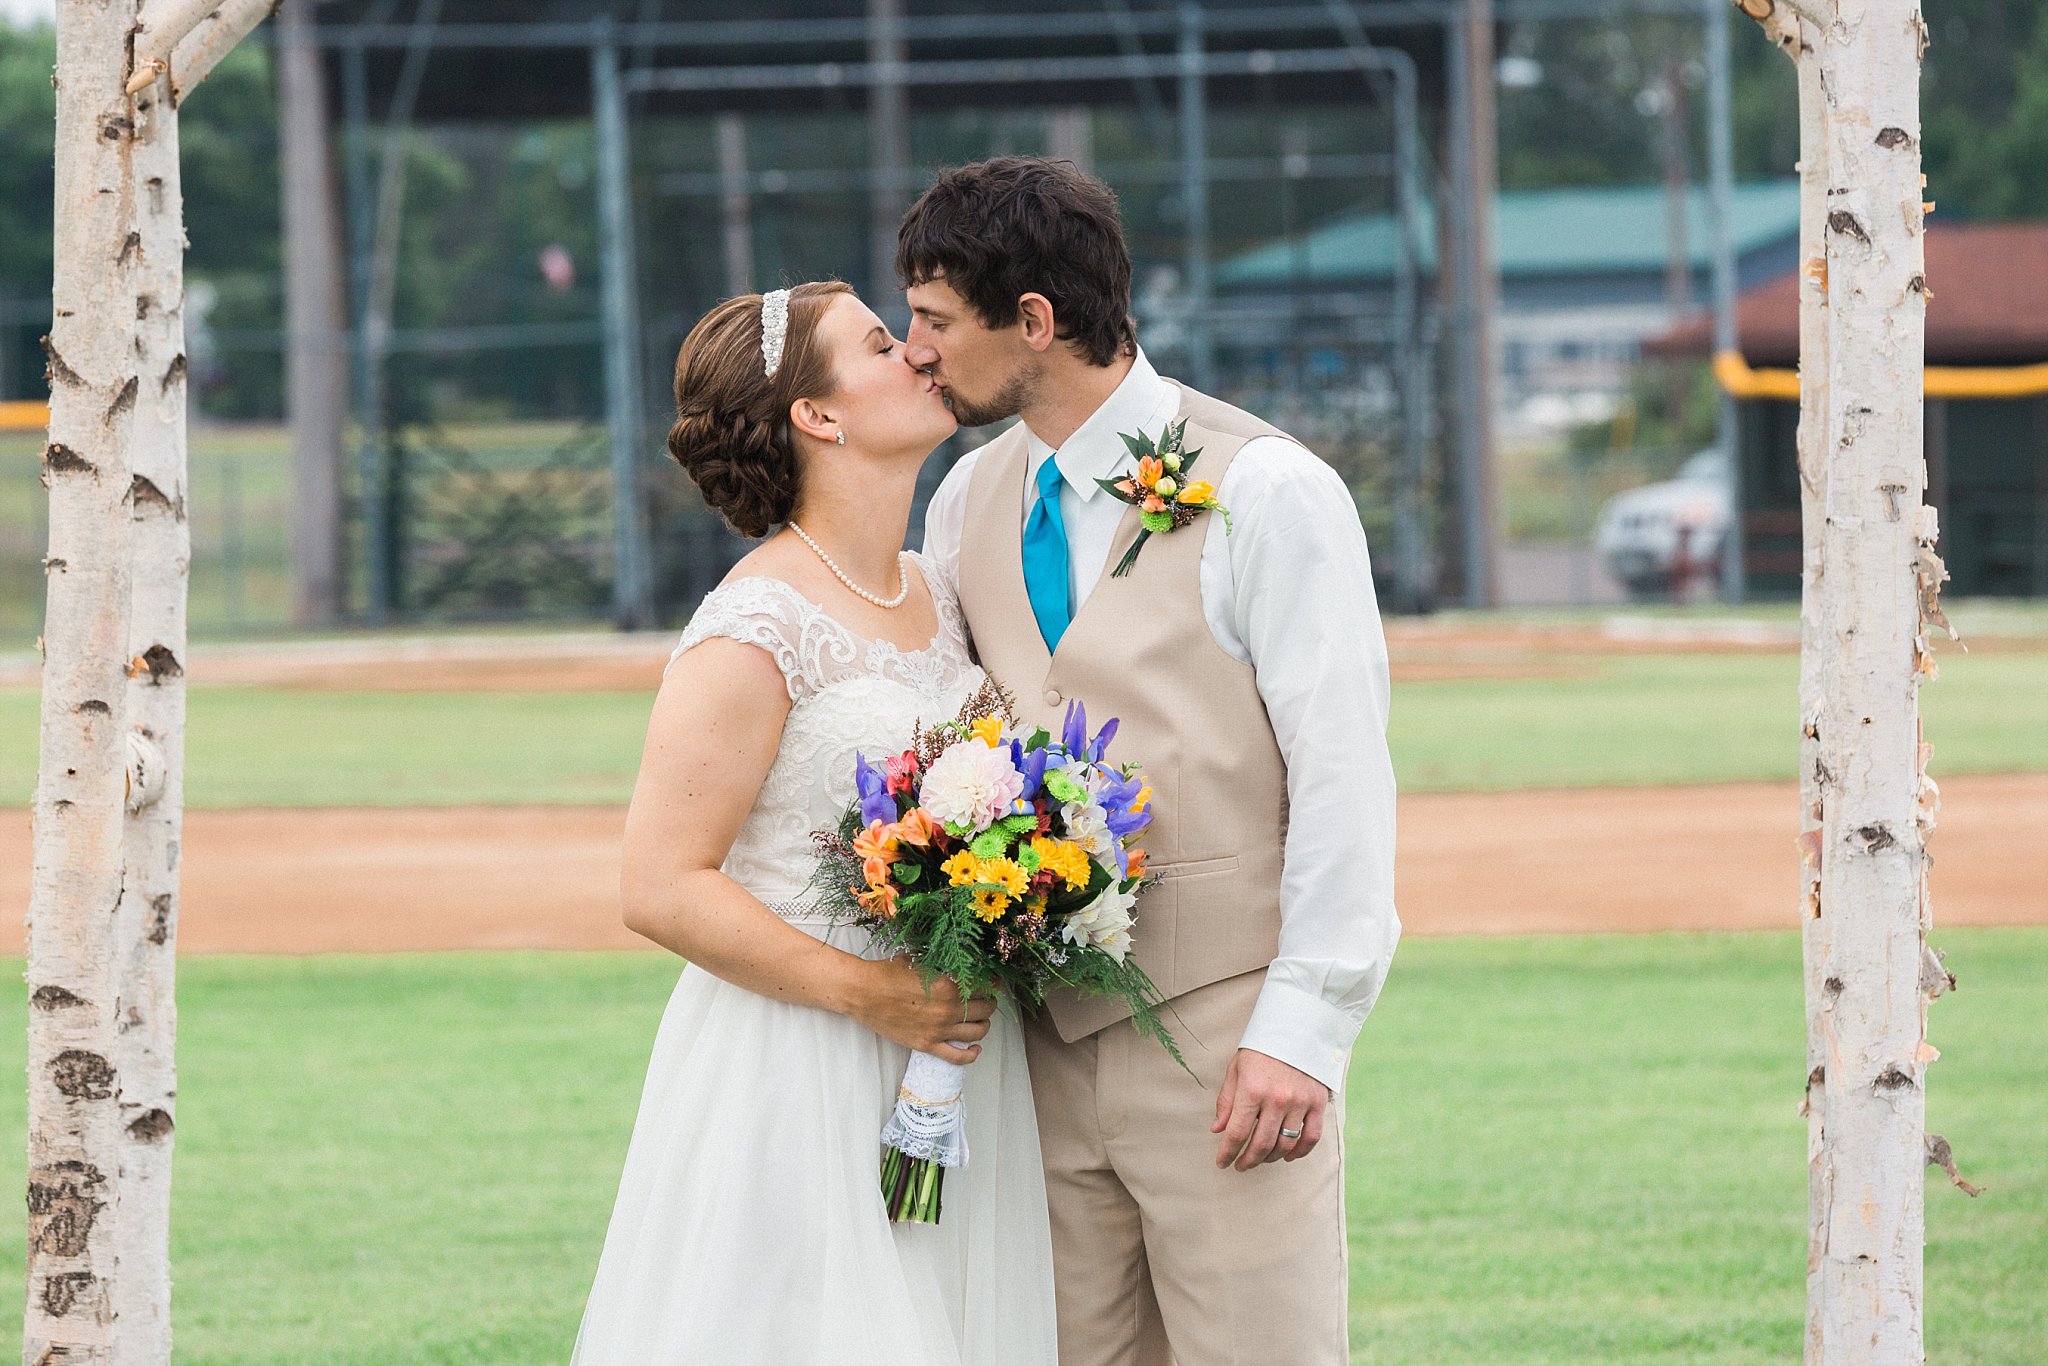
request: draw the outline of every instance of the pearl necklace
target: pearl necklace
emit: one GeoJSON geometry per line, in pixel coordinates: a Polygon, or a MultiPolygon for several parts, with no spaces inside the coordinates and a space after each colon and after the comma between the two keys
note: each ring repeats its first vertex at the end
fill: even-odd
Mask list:
{"type": "Polygon", "coordinates": [[[834,561],[820,545],[795,522],[787,523],[792,531],[814,551],[825,565],[844,586],[861,598],[883,609],[899,608],[907,598],[909,587],[907,566],[899,552],[899,590],[893,599],[884,600],[858,586],[834,561]]]}

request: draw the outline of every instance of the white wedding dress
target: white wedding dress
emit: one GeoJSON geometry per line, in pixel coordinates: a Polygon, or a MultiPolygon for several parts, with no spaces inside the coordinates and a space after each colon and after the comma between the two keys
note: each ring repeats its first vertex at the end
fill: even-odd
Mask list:
{"type": "MultiPolygon", "coordinates": [[[[771,1000],[686,965],[660,1023],[617,1200],[573,1355],[576,1366],[1054,1366],[1056,1356],[1050,1243],[1037,1134],[1019,1024],[1005,1004],[966,1078],[970,1163],[947,1173],[938,1226],[889,1223],[879,1187],[880,1135],[909,1053],[840,1014],[771,1000]]],[[[764,648],[782,668],[792,703],[777,757],[723,867],[727,874],[806,933],[851,953],[867,952],[865,932],[806,914],[802,905],[816,858],[810,832],[833,825],[853,796],[853,756],[901,752],[916,722],[950,719],[984,676],[968,655],[963,615],[936,575],[918,559],[939,608],[939,631],[928,648],[913,652],[858,638],[786,583],[760,576],[735,580],[706,595],[674,654],[716,635],[764,648]]]]}

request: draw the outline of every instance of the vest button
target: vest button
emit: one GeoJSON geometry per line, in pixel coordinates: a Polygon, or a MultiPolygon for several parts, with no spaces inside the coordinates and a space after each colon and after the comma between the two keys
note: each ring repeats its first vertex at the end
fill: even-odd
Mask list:
{"type": "Polygon", "coordinates": [[[1050,707],[1056,707],[1062,704],[1063,699],[1061,693],[1055,689],[1048,689],[1044,695],[1045,704],[1050,707]]]}

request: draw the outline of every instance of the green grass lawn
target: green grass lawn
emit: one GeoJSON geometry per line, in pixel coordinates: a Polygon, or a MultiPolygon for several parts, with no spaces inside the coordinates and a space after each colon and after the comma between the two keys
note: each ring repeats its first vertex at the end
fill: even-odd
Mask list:
{"type": "MultiPolygon", "coordinates": [[[[1347,1128],[1355,1360],[1376,1363],[1782,1362],[1798,1358],[1803,1298],[1805,1126],[1795,1113],[1804,1073],[1797,942],[1789,935],[1410,941],[1352,1065],[1347,1128]]],[[[174,1246],[178,1358],[189,1366],[556,1363],[565,1360],[607,1220],[649,1046],[676,967],[664,954],[201,958],[183,964],[174,1246]]],[[[2048,1007],[2048,930],[1942,933],[1963,988],[1936,1007],[1929,1119],[1988,1193],[1970,1202],[1935,1176],[1928,1190],[1927,1334],[1932,1361],[2038,1364],[2048,1332],[2048,1007]]],[[[0,1234],[1,1321],[19,1309],[22,1232],[17,1202],[0,1234]]],[[[22,1030],[0,1030],[0,1068],[21,1067],[22,1030]]],[[[20,1132],[20,1088],[0,1088],[0,1122],[20,1132]]],[[[0,1181],[21,1189],[21,1149],[0,1148],[0,1181]]],[[[6,972],[9,1009],[26,1014],[18,971],[6,972]]]]}
{"type": "MultiPolygon", "coordinates": [[[[629,797],[651,698],[635,693],[331,693],[228,687],[195,687],[190,698],[187,801],[200,807],[624,802],[629,797]]],[[[1390,743],[1404,791],[1659,784],[1791,778],[1796,765],[1796,659],[1781,654],[1609,656],[1567,660],[1585,672],[1564,678],[1405,683],[1396,685],[1390,743]]],[[[1940,680],[1921,691],[1936,774],[2048,770],[2048,650],[2010,647],[1946,655],[1940,680]]],[[[37,739],[37,695],[29,689],[0,690],[0,801],[25,804],[32,797],[37,739]]]]}

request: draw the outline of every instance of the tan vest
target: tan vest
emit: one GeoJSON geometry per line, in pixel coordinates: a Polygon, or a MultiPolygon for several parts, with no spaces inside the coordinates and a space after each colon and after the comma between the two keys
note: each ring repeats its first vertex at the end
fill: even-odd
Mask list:
{"type": "MultiPolygon", "coordinates": [[[[959,568],[960,598],[982,666],[1014,694],[1022,720],[1058,732],[1068,698],[1086,703],[1091,732],[1113,716],[1121,721],[1108,758],[1140,764],[1155,793],[1142,845],[1160,882],[1140,894],[1133,937],[1135,957],[1166,999],[1268,965],[1278,952],[1282,847],[1286,828],[1286,770],[1251,668],[1218,646],[1203,615],[1199,573],[1207,519],[1148,539],[1126,577],[1109,575],[1139,531],[1138,509],[1127,509],[1096,587],[1079,606],[1055,653],[1049,656],[1027,597],[1021,547],[1028,477],[1027,434],[1021,422],[981,450],[968,492],[959,568]]],[[[1187,424],[1184,449],[1201,452],[1191,475],[1217,485],[1246,440],[1280,432],[1245,412],[1178,385],[1187,424]]],[[[1128,1016],[1114,1000],[1058,991],[1047,1001],[1060,1037],[1071,1043],[1128,1016]]]]}

